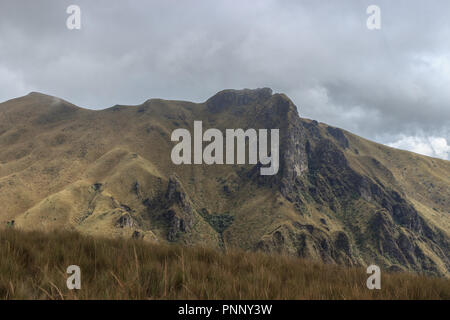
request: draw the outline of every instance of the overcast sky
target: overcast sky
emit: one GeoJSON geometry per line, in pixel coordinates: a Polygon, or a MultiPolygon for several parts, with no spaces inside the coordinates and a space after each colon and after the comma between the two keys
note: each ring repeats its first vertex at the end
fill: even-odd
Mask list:
{"type": "Polygon", "coordinates": [[[298,107],[300,115],[343,128],[375,141],[440,158],[450,159],[450,0],[429,1],[395,0],[382,1],[344,0],[337,1],[297,0],[228,0],[224,1],[164,0],[156,1],[66,0],[0,0],[0,101],[37,91],[57,96],[83,107],[101,109],[117,104],[139,104],[150,98],[180,99],[201,102],[222,89],[270,87],[276,92],[286,93],[298,107]],[[70,30],[66,27],[67,7],[73,3],[81,8],[81,30],[70,30]],[[381,30],[368,30],[366,9],[373,3],[381,8],[381,30]]]}

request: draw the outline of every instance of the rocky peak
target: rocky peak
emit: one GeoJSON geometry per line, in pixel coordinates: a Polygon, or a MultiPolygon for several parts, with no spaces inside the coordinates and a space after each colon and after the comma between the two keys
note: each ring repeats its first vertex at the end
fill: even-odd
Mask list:
{"type": "Polygon", "coordinates": [[[206,103],[210,111],[215,112],[219,112],[224,110],[231,106],[242,106],[264,101],[269,99],[272,95],[272,89],[268,88],[260,88],[258,89],[252,89],[234,90],[230,89],[221,91],[209,99],[208,99],[206,103]]]}

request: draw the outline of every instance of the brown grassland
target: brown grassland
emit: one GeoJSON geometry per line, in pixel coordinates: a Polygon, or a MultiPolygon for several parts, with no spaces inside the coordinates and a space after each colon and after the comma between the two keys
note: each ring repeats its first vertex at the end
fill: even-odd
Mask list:
{"type": "Polygon", "coordinates": [[[106,239],[83,236],[77,233],[63,232],[44,233],[40,232],[27,232],[11,229],[2,229],[0,233],[0,299],[7,299],[446,299],[450,299],[450,280],[403,273],[382,273],[381,290],[367,290],[366,285],[367,275],[364,268],[348,268],[289,257],[239,251],[221,252],[217,250],[197,247],[184,247],[179,245],[153,244],[138,240],[106,239]],[[73,264],[81,267],[81,290],[68,290],[66,284],[66,268],[73,264]]]}

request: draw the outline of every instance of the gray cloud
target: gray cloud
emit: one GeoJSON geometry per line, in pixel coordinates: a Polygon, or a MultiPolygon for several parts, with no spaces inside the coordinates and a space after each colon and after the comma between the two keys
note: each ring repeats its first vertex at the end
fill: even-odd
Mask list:
{"type": "MultiPolygon", "coordinates": [[[[288,94],[298,106],[301,115],[344,128],[376,141],[419,152],[426,149],[411,147],[414,141],[427,144],[433,150],[432,141],[450,140],[450,23],[448,19],[449,1],[374,1],[346,0],[327,3],[312,0],[176,1],[141,1],[73,0],[11,1],[1,0],[0,21],[0,100],[5,100],[35,90],[59,96],[83,107],[103,108],[118,104],[137,104],[153,97],[202,101],[223,88],[234,88],[270,86],[276,91],[288,94]],[[66,7],[77,3],[82,9],[82,30],[70,31],[65,27],[66,7]],[[381,9],[382,24],[379,32],[366,29],[366,9],[369,4],[378,4],[381,9]]],[[[430,155],[448,158],[448,152],[436,152],[430,155]]]]}

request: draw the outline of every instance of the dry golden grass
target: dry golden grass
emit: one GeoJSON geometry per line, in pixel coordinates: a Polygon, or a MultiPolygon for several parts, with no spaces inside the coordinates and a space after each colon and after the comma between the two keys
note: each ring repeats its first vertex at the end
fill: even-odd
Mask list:
{"type": "Polygon", "coordinates": [[[299,259],[238,251],[221,252],[210,249],[151,244],[136,240],[105,239],[86,237],[76,233],[57,233],[26,232],[10,229],[0,230],[0,298],[5,299],[450,299],[450,280],[407,274],[382,274],[382,290],[368,290],[365,283],[368,276],[362,268],[346,268],[334,265],[327,265],[299,259]],[[81,267],[81,290],[68,290],[66,286],[66,267],[74,264],[81,267]]]}

